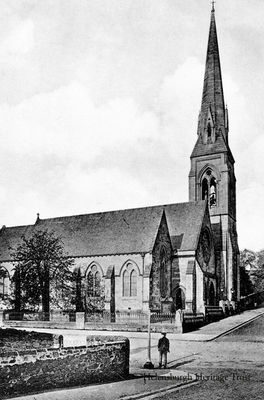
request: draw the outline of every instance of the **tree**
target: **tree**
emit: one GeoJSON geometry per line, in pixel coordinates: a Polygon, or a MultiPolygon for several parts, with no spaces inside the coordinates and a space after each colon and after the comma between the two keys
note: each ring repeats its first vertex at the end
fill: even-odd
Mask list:
{"type": "Polygon", "coordinates": [[[42,311],[46,313],[50,312],[50,303],[58,303],[61,299],[68,300],[71,294],[73,277],[70,268],[73,264],[74,260],[65,254],[62,240],[52,232],[46,230],[34,232],[30,238],[22,236],[22,241],[12,253],[12,256],[15,263],[15,273],[13,278],[15,283],[15,306],[16,310],[27,307],[35,308],[42,304],[42,311]]]}
{"type": "Polygon", "coordinates": [[[259,292],[264,291],[264,250],[262,250],[257,253],[257,268],[253,271],[252,276],[254,280],[254,282],[255,290],[259,292]]]}
{"type": "Polygon", "coordinates": [[[251,280],[250,271],[256,268],[257,262],[257,254],[251,250],[245,249],[240,253],[240,290],[241,296],[246,296],[250,294],[254,291],[253,281],[251,280]]]}
{"type": "Polygon", "coordinates": [[[241,289],[241,295],[244,296],[254,292],[259,292],[264,291],[264,250],[257,252],[251,250],[245,249],[240,253],[240,269],[241,277],[240,275],[241,289]]]}

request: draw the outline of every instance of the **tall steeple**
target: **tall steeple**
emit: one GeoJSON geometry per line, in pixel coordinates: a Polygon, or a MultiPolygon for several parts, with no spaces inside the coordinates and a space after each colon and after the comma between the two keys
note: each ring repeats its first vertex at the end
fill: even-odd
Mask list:
{"type": "Polygon", "coordinates": [[[191,157],[205,154],[223,152],[229,152],[231,154],[228,144],[228,124],[227,111],[225,107],[220,60],[216,27],[215,16],[214,1],[211,12],[211,17],[207,50],[203,89],[201,108],[198,124],[198,139],[191,157]]]}
{"type": "Polygon", "coordinates": [[[216,272],[218,279],[218,293],[222,300],[230,300],[239,299],[239,252],[237,240],[236,221],[236,181],[234,167],[234,160],[228,142],[228,134],[229,126],[227,109],[225,106],[216,25],[214,3],[211,12],[209,35],[207,50],[201,107],[198,125],[197,140],[191,155],[191,167],[189,175],[189,201],[207,200],[214,237],[216,253],[216,272]]]}

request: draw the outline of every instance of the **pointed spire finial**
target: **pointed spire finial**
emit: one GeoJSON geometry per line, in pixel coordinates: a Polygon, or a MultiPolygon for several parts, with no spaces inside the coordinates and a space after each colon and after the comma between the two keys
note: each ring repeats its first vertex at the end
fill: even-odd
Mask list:
{"type": "Polygon", "coordinates": [[[212,3],[212,10],[210,11],[214,12],[215,10],[215,6],[214,8],[215,2],[215,0],[213,0],[212,3]]]}

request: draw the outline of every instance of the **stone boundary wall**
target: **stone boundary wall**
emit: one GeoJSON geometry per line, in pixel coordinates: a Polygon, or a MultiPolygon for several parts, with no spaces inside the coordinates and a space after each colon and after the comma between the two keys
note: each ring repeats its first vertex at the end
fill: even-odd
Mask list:
{"type": "Polygon", "coordinates": [[[65,322],[45,321],[13,321],[7,320],[6,322],[5,320],[3,326],[7,327],[22,328],[30,328],[35,329],[35,328],[60,329],[78,329],[75,322],[65,322]]]}
{"type": "MultiPolygon", "coordinates": [[[[36,349],[35,350],[0,352],[0,399],[5,398],[42,391],[45,391],[58,388],[63,388],[89,384],[99,382],[104,382],[123,379],[127,377],[129,373],[129,340],[126,338],[118,338],[119,340],[96,344],[88,344],[87,346],[60,348],[36,349]]],[[[107,336],[104,340],[110,340],[107,336]]]]}
{"type": "Polygon", "coordinates": [[[59,347],[59,336],[47,333],[37,332],[32,331],[32,332],[27,331],[23,330],[19,330],[10,328],[2,329],[0,327],[0,353],[2,352],[1,349],[4,349],[4,351],[14,351],[29,350],[41,348],[50,348],[55,346],[59,347]]]}
{"type": "MultiPolygon", "coordinates": [[[[146,324],[142,325],[136,324],[124,324],[112,323],[107,324],[91,323],[85,323],[84,329],[88,331],[90,330],[95,331],[110,331],[133,332],[148,332],[148,325],[146,324]]],[[[173,324],[159,323],[161,324],[151,324],[151,332],[156,333],[154,332],[158,333],[165,329],[166,329],[167,333],[181,333],[182,331],[181,327],[179,327],[173,324]]]]}
{"type": "MultiPolygon", "coordinates": [[[[147,332],[148,328],[147,324],[142,324],[110,323],[84,322],[82,329],[88,330],[109,331],[136,332],[147,332]]],[[[59,323],[44,321],[8,321],[4,323],[6,327],[26,328],[30,328],[34,329],[36,328],[59,329],[76,329],[76,326],[74,322],[61,324],[59,323]]],[[[158,324],[151,324],[151,332],[161,332],[162,328],[166,328],[168,333],[181,333],[181,327],[178,327],[174,324],[169,324],[162,323],[158,324]]]]}

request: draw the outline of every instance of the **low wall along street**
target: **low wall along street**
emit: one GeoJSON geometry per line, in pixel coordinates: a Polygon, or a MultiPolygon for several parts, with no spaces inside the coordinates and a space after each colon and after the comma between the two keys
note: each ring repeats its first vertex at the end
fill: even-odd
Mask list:
{"type": "Polygon", "coordinates": [[[0,353],[4,351],[14,351],[29,350],[41,348],[50,348],[56,346],[58,347],[59,343],[59,336],[47,333],[31,332],[26,331],[22,330],[12,329],[0,329],[0,353]]]}
{"type": "Polygon", "coordinates": [[[129,339],[121,337],[87,337],[87,346],[61,348],[57,347],[49,348],[39,348],[28,350],[11,351],[0,347],[0,399],[4,398],[58,388],[70,387],[99,382],[103,382],[117,380],[127,377],[129,373],[129,339]]]}

